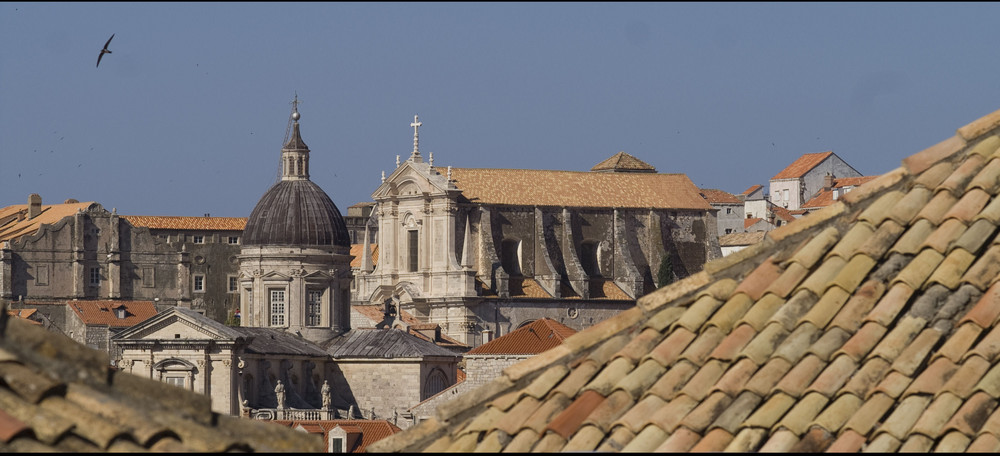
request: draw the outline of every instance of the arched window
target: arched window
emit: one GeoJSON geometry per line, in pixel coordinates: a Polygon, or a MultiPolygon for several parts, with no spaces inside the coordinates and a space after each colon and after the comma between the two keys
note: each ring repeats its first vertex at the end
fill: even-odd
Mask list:
{"type": "Polygon", "coordinates": [[[504,239],[501,244],[501,265],[506,272],[511,275],[521,275],[521,241],[514,239],[504,239]]]}
{"type": "Polygon", "coordinates": [[[449,386],[447,377],[443,371],[439,368],[434,368],[428,376],[425,382],[421,399],[423,400],[440,392],[447,388],[449,386]]]}
{"type": "Polygon", "coordinates": [[[192,363],[186,360],[177,358],[170,358],[154,364],[153,370],[156,374],[156,378],[162,382],[190,390],[193,390],[193,381],[196,368],[192,363]]]}

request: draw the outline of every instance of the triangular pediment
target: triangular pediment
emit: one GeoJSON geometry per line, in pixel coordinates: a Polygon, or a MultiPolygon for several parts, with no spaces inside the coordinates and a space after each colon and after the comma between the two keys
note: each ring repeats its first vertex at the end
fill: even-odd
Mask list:
{"type": "Polygon", "coordinates": [[[155,316],[120,333],[113,338],[118,341],[163,340],[214,340],[218,341],[233,340],[244,337],[242,333],[235,329],[224,325],[193,310],[175,307],[159,313],[155,316]]]}
{"type": "Polygon", "coordinates": [[[270,271],[261,275],[262,279],[271,279],[290,280],[292,276],[276,271],[270,271]]]}
{"type": "Polygon", "coordinates": [[[324,271],[314,271],[303,276],[308,279],[314,279],[318,278],[325,279],[332,279],[335,277],[330,274],[324,271]]]}
{"type": "Polygon", "coordinates": [[[372,194],[373,199],[377,200],[389,197],[400,197],[428,195],[439,195],[457,192],[457,189],[439,169],[424,162],[407,161],[401,163],[397,168],[372,194]]]}

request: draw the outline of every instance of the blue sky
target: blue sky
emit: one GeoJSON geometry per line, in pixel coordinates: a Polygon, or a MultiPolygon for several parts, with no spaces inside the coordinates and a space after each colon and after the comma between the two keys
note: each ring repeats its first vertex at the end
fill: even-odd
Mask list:
{"type": "Polygon", "coordinates": [[[866,176],[898,168],[902,159],[953,135],[957,128],[1000,108],[1000,60],[997,56],[996,22],[1000,5],[989,3],[735,3],[0,3],[0,178],[0,206],[26,203],[28,194],[41,193],[44,202],[96,201],[125,215],[248,216],[258,199],[275,181],[292,98],[299,94],[302,136],[311,149],[311,175],[341,209],[370,198],[384,172],[393,172],[396,154],[406,158],[412,149],[412,116],[420,115],[420,150],[434,154],[435,166],[585,170],[621,150],[654,165],[662,173],[686,173],[698,186],[736,192],[766,181],[802,154],[832,150],[866,176]],[[95,68],[98,51],[113,32],[110,54],[95,68]]]}

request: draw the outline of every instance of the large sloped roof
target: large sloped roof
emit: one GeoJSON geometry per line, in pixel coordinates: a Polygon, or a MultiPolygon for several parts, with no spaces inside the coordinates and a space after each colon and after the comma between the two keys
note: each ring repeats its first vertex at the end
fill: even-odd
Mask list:
{"type": "Polygon", "coordinates": [[[334,359],[354,359],[361,358],[366,359],[419,358],[431,356],[438,356],[454,358],[460,356],[451,351],[426,340],[395,328],[375,329],[354,329],[325,343],[324,347],[334,359]]]}
{"type": "Polygon", "coordinates": [[[713,209],[701,196],[698,189],[685,174],[631,173],[611,173],[543,170],[474,168],[452,168],[452,178],[455,184],[462,192],[463,197],[474,203],[527,206],[652,208],[707,210],[713,209]]]}
{"type": "Polygon", "coordinates": [[[276,451],[321,452],[325,444],[320,438],[267,423],[217,414],[212,411],[210,397],[160,382],[111,369],[106,353],[88,348],[64,336],[14,318],[6,319],[7,311],[0,312],[0,453],[33,452],[171,452],[276,451]]]}
{"type": "Polygon", "coordinates": [[[0,241],[13,240],[25,235],[29,235],[37,233],[42,224],[53,224],[81,210],[85,211],[94,208],[100,208],[96,202],[78,202],[74,200],[68,200],[63,204],[41,205],[41,211],[35,218],[27,218],[28,210],[28,204],[14,205],[0,208],[0,241]]]}
{"type": "Polygon", "coordinates": [[[959,129],[955,136],[903,160],[902,166],[853,190],[833,204],[768,233],[763,242],[707,264],[703,271],[638,299],[636,307],[569,337],[564,344],[508,368],[495,381],[439,407],[434,418],[377,444],[371,450],[434,451],[850,451],[1000,451],[1000,282],[1000,197],[1000,111],[996,112],[959,129]]]}
{"type": "Polygon", "coordinates": [[[113,327],[131,327],[157,314],[155,306],[153,301],[105,300],[72,300],[65,303],[85,324],[101,324],[113,327]],[[124,318],[118,318],[115,311],[118,307],[124,307],[126,311],[124,318]]]}
{"type": "Polygon", "coordinates": [[[474,355],[525,354],[537,354],[561,344],[567,338],[577,331],[551,319],[542,318],[471,350],[467,354],[474,355]]]}
{"type": "Polygon", "coordinates": [[[202,217],[180,216],[144,216],[126,215],[121,217],[126,219],[131,225],[153,229],[201,230],[224,231],[241,231],[244,229],[247,219],[238,217],[212,217],[208,216],[202,217]]]}
{"type": "Polygon", "coordinates": [[[832,155],[833,151],[826,151],[828,152],[804,154],[772,178],[772,180],[794,178],[800,178],[832,155]]]}

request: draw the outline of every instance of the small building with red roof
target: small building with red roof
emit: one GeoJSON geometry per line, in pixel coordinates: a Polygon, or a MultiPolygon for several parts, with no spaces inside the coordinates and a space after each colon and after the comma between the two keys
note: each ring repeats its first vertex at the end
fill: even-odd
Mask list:
{"type": "Polygon", "coordinates": [[[66,326],[64,330],[65,334],[74,340],[89,347],[108,352],[111,346],[110,337],[157,314],[154,302],[150,301],[96,300],[74,300],[66,302],[66,326]]]}
{"type": "Polygon", "coordinates": [[[817,153],[804,154],[770,179],[769,189],[772,203],[790,210],[797,210],[809,199],[824,187],[824,178],[828,175],[840,178],[862,177],[862,174],[852,167],[848,163],[831,151],[817,153]]]}
{"type": "Polygon", "coordinates": [[[727,234],[743,232],[744,206],[744,201],[737,196],[723,190],[702,188],[700,191],[701,196],[717,211],[716,217],[717,221],[718,235],[722,236],[727,234]]]}
{"type": "Polygon", "coordinates": [[[280,424],[302,432],[321,435],[329,453],[365,453],[368,445],[402,431],[398,426],[388,420],[370,420],[338,419],[336,420],[275,420],[274,423],[280,424]]]}
{"type": "Polygon", "coordinates": [[[560,345],[577,331],[553,319],[544,318],[528,322],[511,332],[470,350],[464,355],[465,371],[464,380],[425,400],[408,410],[405,418],[412,419],[416,424],[433,416],[438,406],[465,392],[470,391],[490,382],[501,375],[505,369],[526,359],[560,345]]]}

